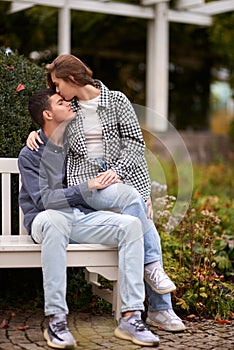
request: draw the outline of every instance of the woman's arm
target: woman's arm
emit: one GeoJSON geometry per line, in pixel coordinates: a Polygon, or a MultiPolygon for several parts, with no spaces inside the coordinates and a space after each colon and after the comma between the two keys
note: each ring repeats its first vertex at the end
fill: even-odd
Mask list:
{"type": "Polygon", "coordinates": [[[38,151],[39,148],[39,144],[37,143],[43,144],[43,142],[40,137],[38,132],[34,131],[32,131],[28,136],[27,141],[26,139],[26,144],[29,149],[36,151],[38,151]]]}

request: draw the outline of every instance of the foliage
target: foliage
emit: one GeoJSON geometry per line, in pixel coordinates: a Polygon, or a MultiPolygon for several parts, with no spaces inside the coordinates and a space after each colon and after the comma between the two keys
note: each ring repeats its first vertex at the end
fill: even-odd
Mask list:
{"type": "MultiPolygon", "coordinates": [[[[194,187],[194,193],[198,193],[204,196],[209,196],[211,195],[220,197],[225,199],[234,198],[234,168],[233,163],[217,162],[218,163],[203,164],[199,164],[193,163],[194,187]]],[[[177,170],[175,164],[171,161],[159,161],[163,169],[166,179],[167,188],[166,192],[176,196],[178,192],[178,177],[177,170]]],[[[150,169],[150,172],[153,179],[157,179],[157,174],[154,169],[150,169]]]]}
{"type": "Polygon", "coordinates": [[[27,136],[31,128],[34,127],[28,112],[28,97],[35,91],[45,87],[45,79],[44,70],[31,62],[24,57],[3,48],[0,51],[0,113],[1,117],[0,136],[1,141],[0,148],[0,157],[17,157],[20,150],[24,145],[27,136]]]}
{"type": "Polygon", "coordinates": [[[230,121],[229,131],[229,135],[233,143],[234,143],[234,119],[232,119],[231,123],[230,121]]]}
{"type": "Polygon", "coordinates": [[[230,74],[230,82],[232,87],[234,87],[234,35],[233,31],[234,21],[234,12],[230,12],[232,13],[227,13],[221,14],[215,17],[212,25],[209,29],[209,38],[211,45],[211,54],[213,54],[213,64],[218,67],[225,67],[229,70],[230,74]]]}
{"type": "MultiPolygon", "coordinates": [[[[170,22],[170,28],[169,103],[169,116],[171,123],[180,129],[192,128],[198,130],[209,128],[209,88],[212,68],[219,66],[229,69],[232,76],[233,68],[233,12],[217,15],[212,25],[209,29],[196,25],[192,25],[170,22]]],[[[131,17],[119,16],[82,11],[71,10],[71,52],[85,61],[94,71],[94,75],[102,80],[112,88],[123,91],[133,103],[144,105],[146,100],[145,91],[147,20],[131,17]]],[[[29,57],[32,52],[39,52],[40,59],[36,60],[40,64],[50,62],[57,54],[58,9],[54,7],[37,6],[8,15],[10,4],[0,1],[0,15],[2,19],[2,24],[0,30],[0,45],[8,46],[29,57]]],[[[172,9],[177,1],[170,1],[169,5],[172,9]]],[[[141,1],[133,1],[138,5],[141,1]]],[[[134,3],[130,0],[125,3],[134,3]]]]}
{"type": "MultiPolygon", "coordinates": [[[[155,222],[161,236],[164,265],[165,269],[177,285],[177,290],[174,296],[174,302],[187,312],[198,314],[200,316],[206,316],[228,318],[234,306],[234,239],[233,235],[234,229],[234,203],[233,199],[227,199],[223,197],[202,195],[198,192],[195,192],[189,209],[180,223],[169,235],[166,231],[168,226],[168,222],[171,217],[171,210],[174,206],[175,198],[171,196],[163,196],[164,210],[156,214],[155,222]]],[[[157,206],[159,199],[161,204],[163,199],[155,198],[153,205],[157,206]]]]}

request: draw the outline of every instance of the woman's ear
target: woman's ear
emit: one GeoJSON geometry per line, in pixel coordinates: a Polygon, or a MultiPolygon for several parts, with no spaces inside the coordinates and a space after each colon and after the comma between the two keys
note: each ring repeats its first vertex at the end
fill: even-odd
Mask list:
{"type": "Polygon", "coordinates": [[[73,75],[70,75],[68,76],[71,82],[75,83],[75,79],[73,75]]]}

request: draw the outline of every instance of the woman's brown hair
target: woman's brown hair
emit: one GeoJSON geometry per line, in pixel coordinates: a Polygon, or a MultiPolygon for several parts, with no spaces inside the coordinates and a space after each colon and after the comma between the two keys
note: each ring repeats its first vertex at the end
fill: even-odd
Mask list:
{"type": "Polygon", "coordinates": [[[54,72],[57,78],[60,78],[67,82],[71,82],[76,84],[82,86],[89,84],[94,85],[93,77],[93,73],[81,60],[74,56],[69,54],[62,54],[57,57],[51,64],[47,64],[46,67],[47,79],[47,83],[50,88],[54,88],[54,84],[51,78],[51,73],[54,72]],[[74,80],[70,78],[73,76],[74,80]]]}

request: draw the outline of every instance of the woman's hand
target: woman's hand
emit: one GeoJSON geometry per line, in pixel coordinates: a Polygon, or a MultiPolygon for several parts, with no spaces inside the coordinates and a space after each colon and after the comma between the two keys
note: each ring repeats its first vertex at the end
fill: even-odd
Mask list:
{"type": "Polygon", "coordinates": [[[96,177],[97,178],[89,179],[88,182],[88,187],[90,191],[97,189],[95,190],[100,190],[105,188],[109,186],[111,184],[104,184],[100,183],[99,179],[96,177]]]}
{"type": "Polygon", "coordinates": [[[27,147],[32,150],[37,151],[38,151],[39,147],[39,144],[37,143],[43,144],[43,142],[40,137],[38,133],[36,131],[32,131],[29,135],[26,142],[27,147]]]}
{"type": "Polygon", "coordinates": [[[113,184],[114,183],[118,183],[122,182],[114,171],[110,170],[107,171],[99,174],[94,178],[89,180],[88,181],[88,186],[89,190],[94,190],[94,189],[98,190],[103,189],[113,184]]]}
{"type": "Polygon", "coordinates": [[[151,198],[148,198],[147,202],[146,200],[147,212],[147,217],[152,220],[153,220],[153,210],[151,198]]]}
{"type": "Polygon", "coordinates": [[[122,182],[119,178],[117,174],[117,173],[110,169],[106,171],[98,174],[96,178],[98,178],[100,183],[102,184],[106,184],[110,185],[110,184],[122,182]]]}

